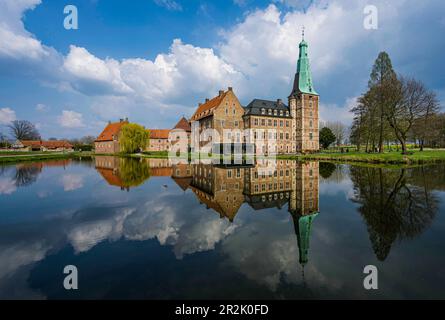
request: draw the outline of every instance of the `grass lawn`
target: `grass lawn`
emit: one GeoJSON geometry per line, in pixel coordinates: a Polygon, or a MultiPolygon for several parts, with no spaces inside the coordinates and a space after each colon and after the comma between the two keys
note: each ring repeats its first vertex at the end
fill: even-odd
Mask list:
{"type": "Polygon", "coordinates": [[[296,159],[319,160],[326,160],[344,162],[358,162],[377,163],[400,164],[407,164],[426,163],[441,162],[445,162],[445,150],[425,150],[421,152],[417,150],[410,150],[411,155],[403,155],[399,152],[394,151],[392,152],[386,152],[382,154],[376,153],[355,152],[341,153],[322,153],[302,155],[288,155],[276,156],[280,159],[296,159]]]}
{"type": "Polygon", "coordinates": [[[92,153],[90,152],[73,152],[69,153],[51,152],[23,152],[10,155],[10,153],[6,154],[0,154],[0,163],[12,163],[28,161],[36,161],[58,159],[66,159],[84,157],[91,157],[92,153]]]}

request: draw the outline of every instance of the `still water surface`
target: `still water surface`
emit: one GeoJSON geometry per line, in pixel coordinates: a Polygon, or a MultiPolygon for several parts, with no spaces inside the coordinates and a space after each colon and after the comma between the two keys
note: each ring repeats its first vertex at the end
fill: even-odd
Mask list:
{"type": "Polygon", "coordinates": [[[92,160],[69,160],[19,164],[0,167],[0,298],[81,299],[132,298],[171,299],[196,298],[210,299],[217,298],[235,299],[254,298],[288,299],[327,298],[445,298],[445,164],[403,169],[392,169],[310,162],[279,161],[275,170],[251,166],[173,165],[167,160],[143,160],[97,157],[92,160]],[[63,288],[63,267],[74,264],[79,269],[79,291],[68,291],[63,288]],[[368,291],[363,288],[363,267],[371,264],[377,266],[379,273],[379,290],[368,291]]]}

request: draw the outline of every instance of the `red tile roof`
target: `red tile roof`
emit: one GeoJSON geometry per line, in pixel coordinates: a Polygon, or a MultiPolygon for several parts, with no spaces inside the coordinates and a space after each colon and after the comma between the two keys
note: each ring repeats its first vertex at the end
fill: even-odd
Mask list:
{"type": "Polygon", "coordinates": [[[95,142],[108,141],[113,141],[113,137],[117,138],[123,125],[128,124],[128,121],[122,121],[114,123],[109,123],[98,137],[95,142]]]}
{"type": "Polygon", "coordinates": [[[51,141],[46,141],[36,140],[32,141],[28,140],[23,140],[21,141],[20,141],[23,146],[28,147],[44,147],[49,149],[66,148],[73,148],[73,145],[72,145],[67,141],[62,140],[58,141],[57,140],[51,141]]]}
{"type": "Polygon", "coordinates": [[[183,130],[187,132],[191,132],[191,127],[189,121],[184,117],[182,117],[179,122],[175,125],[174,129],[179,129],[183,130]]]}
{"type": "Polygon", "coordinates": [[[169,138],[169,134],[171,130],[169,129],[150,129],[148,130],[150,134],[150,139],[167,139],[169,138]]]}
{"type": "Polygon", "coordinates": [[[203,118],[213,114],[214,109],[221,104],[222,101],[227,93],[227,92],[222,93],[222,94],[217,96],[205,103],[200,105],[191,119],[196,121],[203,118]]]}
{"type": "Polygon", "coordinates": [[[33,141],[27,140],[21,140],[20,142],[23,146],[28,147],[41,147],[42,143],[42,141],[38,140],[33,141]]]}

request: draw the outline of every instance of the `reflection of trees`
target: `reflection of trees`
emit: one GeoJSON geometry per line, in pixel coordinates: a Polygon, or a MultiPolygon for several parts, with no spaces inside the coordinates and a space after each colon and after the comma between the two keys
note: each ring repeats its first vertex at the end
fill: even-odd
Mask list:
{"type": "Polygon", "coordinates": [[[37,179],[37,178],[41,171],[41,166],[32,164],[31,165],[27,164],[25,165],[20,165],[16,166],[16,172],[14,177],[15,183],[17,187],[22,187],[30,185],[34,183],[37,179]]]}
{"type": "MultiPolygon", "coordinates": [[[[425,183],[411,184],[413,179],[409,177],[407,170],[391,170],[379,168],[351,167],[351,178],[354,184],[354,201],[362,206],[359,209],[368,227],[369,234],[375,254],[379,260],[384,261],[389,253],[392,245],[395,241],[415,237],[428,227],[436,214],[438,206],[438,200],[425,183]]],[[[417,178],[418,173],[411,171],[417,178]]]]}
{"type": "Polygon", "coordinates": [[[319,165],[319,173],[322,178],[327,179],[331,176],[336,169],[336,165],[332,163],[326,162],[320,162],[319,165]]]}
{"type": "Polygon", "coordinates": [[[120,158],[119,163],[118,174],[122,184],[121,186],[125,188],[134,187],[141,185],[146,180],[150,177],[150,169],[149,162],[143,159],[139,160],[140,159],[128,158],[120,158]]]}

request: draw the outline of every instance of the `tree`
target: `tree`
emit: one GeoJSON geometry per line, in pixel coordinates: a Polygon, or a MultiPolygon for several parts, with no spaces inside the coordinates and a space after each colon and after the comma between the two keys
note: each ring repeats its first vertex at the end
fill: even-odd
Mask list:
{"type": "Polygon", "coordinates": [[[390,98],[386,93],[385,87],[389,85],[396,78],[396,74],[393,69],[391,61],[389,55],[385,52],[380,52],[374,64],[372,69],[368,86],[370,89],[374,88],[376,96],[376,118],[378,129],[378,147],[379,153],[383,153],[383,145],[384,141],[385,127],[387,127],[387,123],[385,120],[385,109],[390,98]]]}
{"type": "Polygon", "coordinates": [[[5,148],[9,146],[9,142],[7,140],[6,135],[4,135],[1,131],[0,134],[0,148],[5,148]]]}
{"type": "Polygon", "coordinates": [[[121,148],[121,152],[126,153],[133,153],[145,149],[149,142],[149,135],[148,131],[141,126],[137,124],[130,123],[122,126],[120,135],[119,140],[121,148]]]}
{"type": "Polygon", "coordinates": [[[341,122],[339,121],[335,121],[333,122],[329,121],[322,125],[325,127],[329,128],[335,136],[336,137],[336,141],[335,142],[337,146],[339,146],[344,142],[346,130],[346,126],[341,122]]]}
{"type": "Polygon", "coordinates": [[[324,149],[327,149],[332,143],[336,141],[336,138],[331,129],[327,128],[328,127],[323,127],[320,132],[319,139],[320,143],[324,149]]]}
{"type": "Polygon", "coordinates": [[[17,140],[40,140],[40,135],[38,131],[34,125],[30,122],[25,120],[14,120],[7,126],[10,130],[12,136],[17,140]]]}
{"type": "Polygon", "coordinates": [[[402,153],[406,155],[407,151],[406,142],[408,134],[412,128],[415,122],[424,117],[428,110],[434,109],[438,102],[435,93],[426,89],[422,82],[412,79],[408,79],[401,76],[399,81],[395,81],[392,86],[386,88],[390,93],[391,99],[386,112],[386,117],[402,147],[402,153]]]}
{"type": "MultiPolygon", "coordinates": [[[[435,194],[430,184],[432,179],[428,179],[424,167],[420,167],[417,172],[413,168],[408,173],[406,169],[396,170],[391,169],[351,166],[350,175],[353,185],[354,195],[351,200],[359,205],[358,212],[363,216],[375,254],[380,261],[385,260],[389,254],[392,246],[398,240],[411,239],[422,233],[432,222],[438,211],[439,199],[435,194]]],[[[440,167],[436,173],[442,173],[440,167]]]]}

